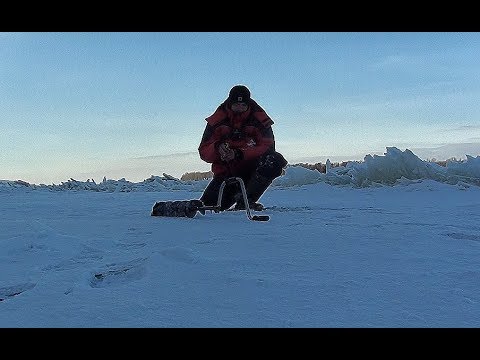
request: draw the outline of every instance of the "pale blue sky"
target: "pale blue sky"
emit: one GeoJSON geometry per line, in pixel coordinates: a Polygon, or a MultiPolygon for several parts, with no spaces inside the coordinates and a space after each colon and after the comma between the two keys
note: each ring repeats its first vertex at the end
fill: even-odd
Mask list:
{"type": "Polygon", "coordinates": [[[324,162],[327,157],[361,158],[368,153],[384,154],[386,146],[405,148],[429,148],[458,143],[480,143],[480,33],[419,33],[409,32],[387,33],[336,32],[300,33],[145,32],[119,33],[32,32],[28,33],[0,33],[0,179],[55,183],[74,177],[80,180],[123,177],[136,181],[164,172],[180,177],[185,171],[206,171],[210,166],[198,158],[197,148],[205,126],[205,120],[226,97],[232,85],[245,84],[273,119],[277,148],[292,163],[308,159],[312,162],[324,162]]]}

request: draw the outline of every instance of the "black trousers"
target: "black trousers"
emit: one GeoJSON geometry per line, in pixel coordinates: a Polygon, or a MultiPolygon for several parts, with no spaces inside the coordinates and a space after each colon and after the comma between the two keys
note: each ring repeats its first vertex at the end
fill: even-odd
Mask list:
{"type": "MultiPolygon", "coordinates": [[[[251,203],[256,202],[262,195],[274,180],[281,175],[288,162],[280,153],[274,151],[263,155],[255,164],[256,165],[252,168],[236,174],[231,174],[214,176],[205,189],[200,199],[204,204],[208,206],[217,204],[220,187],[222,183],[226,178],[234,176],[242,178],[245,184],[248,200],[251,203]]],[[[222,210],[228,209],[235,203],[241,194],[240,185],[236,182],[226,186],[223,193],[221,206],[222,210]]]]}

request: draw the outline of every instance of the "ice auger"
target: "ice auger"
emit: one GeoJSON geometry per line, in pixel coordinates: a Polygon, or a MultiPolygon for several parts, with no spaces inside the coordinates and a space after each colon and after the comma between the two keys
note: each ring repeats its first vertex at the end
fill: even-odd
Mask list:
{"type": "Polygon", "coordinates": [[[196,215],[197,211],[204,213],[208,210],[218,213],[222,211],[221,207],[223,194],[225,187],[236,182],[239,183],[245,206],[246,214],[249,220],[258,221],[267,221],[271,218],[267,215],[252,215],[248,201],[247,194],[244,182],[241,177],[231,177],[224,180],[220,185],[218,199],[216,205],[209,205],[211,206],[204,205],[202,201],[197,199],[189,200],[164,201],[156,202],[152,209],[151,216],[182,217],[187,217],[192,218],[196,215]]]}

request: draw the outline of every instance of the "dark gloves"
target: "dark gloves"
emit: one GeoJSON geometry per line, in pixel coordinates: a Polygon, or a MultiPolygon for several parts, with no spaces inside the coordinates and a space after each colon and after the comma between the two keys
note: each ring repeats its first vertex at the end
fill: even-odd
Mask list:
{"type": "Polygon", "coordinates": [[[229,162],[233,160],[238,160],[243,159],[243,153],[238,149],[233,149],[229,147],[228,143],[221,143],[217,148],[221,159],[222,161],[229,162]]]}

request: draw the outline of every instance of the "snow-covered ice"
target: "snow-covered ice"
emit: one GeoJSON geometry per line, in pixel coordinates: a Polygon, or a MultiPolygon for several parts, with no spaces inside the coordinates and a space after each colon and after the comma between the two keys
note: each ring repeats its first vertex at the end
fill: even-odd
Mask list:
{"type": "Polygon", "coordinates": [[[149,216],[155,201],[198,198],[208,181],[182,181],[166,176],[153,176],[137,184],[124,180],[83,181],[71,179],[60,184],[30,184],[16,180],[0,180],[0,327],[405,327],[480,327],[480,157],[468,156],[465,161],[451,161],[444,167],[421,160],[410,151],[389,147],[383,156],[366,156],[363,162],[352,162],[343,167],[329,167],[327,173],[290,165],[283,176],[277,178],[261,199],[270,218],[268,222],[249,221],[244,212],[207,213],[193,218],[166,218],[149,216]]]}

